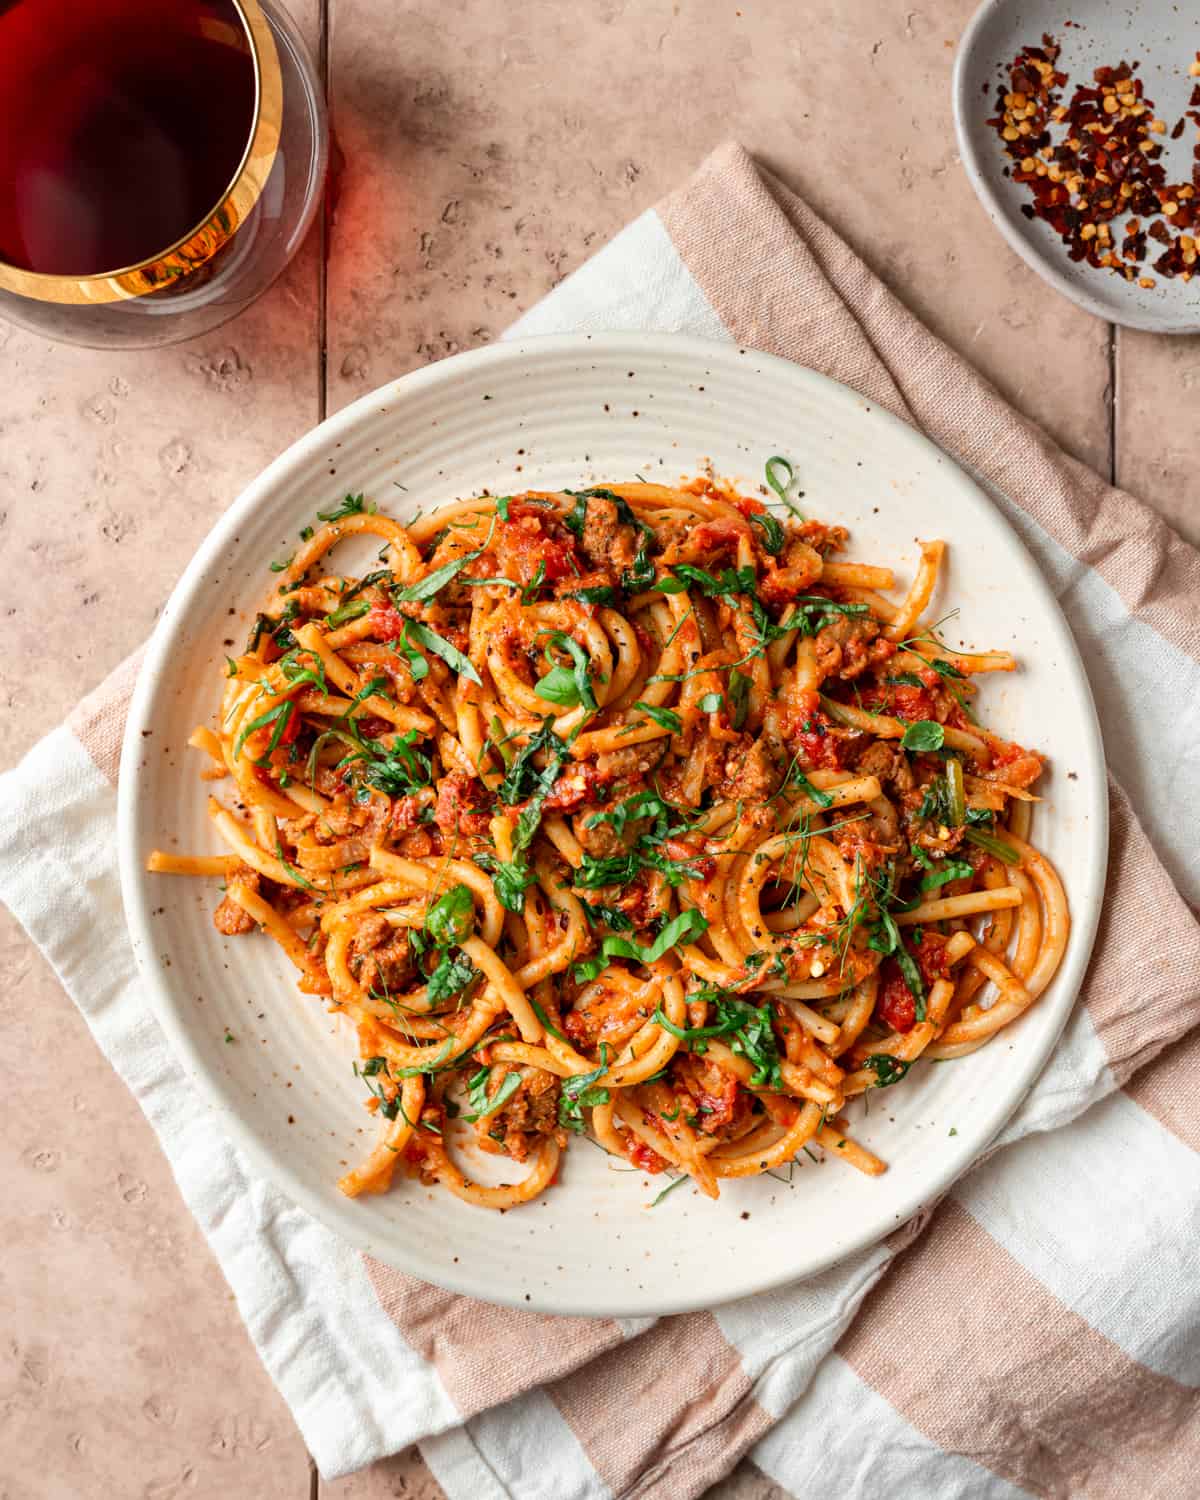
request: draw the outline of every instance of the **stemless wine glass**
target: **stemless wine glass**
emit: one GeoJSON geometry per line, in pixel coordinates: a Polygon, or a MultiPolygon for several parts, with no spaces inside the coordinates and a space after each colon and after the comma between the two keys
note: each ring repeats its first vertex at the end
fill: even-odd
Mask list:
{"type": "Polygon", "coordinates": [[[275,0],[74,0],[0,0],[0,317],[53,339],[102,348],[142,348],[169,344],[210,331],[241,311],[270,285],[297,251],[320,204],[329,151],[323,94],[310,55],[288,14],[275,0]]]}

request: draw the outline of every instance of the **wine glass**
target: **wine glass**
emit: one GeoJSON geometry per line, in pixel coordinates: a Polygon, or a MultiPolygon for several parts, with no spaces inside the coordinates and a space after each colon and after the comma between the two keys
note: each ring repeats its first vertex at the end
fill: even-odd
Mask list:
{"type": "Polygon", "coordinates": [[[328,131],[322,88],[302,37],[276,0],[89,0],[13,0],[0,6],[0,317],[52,339],[106,349],[161,346],[206,333],[233,317],[266,290],[299,249],[321,201],[328,158],[328,131]]]}

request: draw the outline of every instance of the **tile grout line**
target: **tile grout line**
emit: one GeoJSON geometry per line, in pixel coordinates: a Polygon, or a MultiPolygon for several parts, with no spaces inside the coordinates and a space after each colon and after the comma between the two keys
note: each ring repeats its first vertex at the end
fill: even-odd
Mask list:
{"type": "MultiPolygon", "coordinates": [[[[329,236],[329,187],[327,178],[321,214],[320,235],[320,254],[318,275],[318,421],[325,421],[328,409],[327,371],[328,367],[328,325],[327,316],[329,236]]],[[[331,116],[330,61],[330,16],[331,0],[319,0],[319,53],[318,66],[321,83],[325,96],[327,119],[331,116]]]]}
{"type": "Polygon", "coordinates": [[[1107,391],[1108,419],[1108,480],[1115,487],[1117,483],[1117,422],[1118,400],[1117,382],[1118,378],[1118,349],[1119,329],[1117,325],[1110,323],[1108,329],[1107,358],[1108,368],[1107,391]]]}

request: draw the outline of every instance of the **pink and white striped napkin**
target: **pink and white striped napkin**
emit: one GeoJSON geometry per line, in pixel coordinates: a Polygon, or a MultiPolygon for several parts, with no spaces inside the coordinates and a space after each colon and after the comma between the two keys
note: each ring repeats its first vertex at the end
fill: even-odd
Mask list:
{"type": "Polygon", "coordinates": [[[1143,505],[1067,458],[917,322],[805,203],[762,175],[737,146],[724,146],[681,191],[638,220],[519,323],[519,334],[606,328],[670,328],[751,345],[816,367],[913,422],[982,480],[1033,551],[1067,612],[1088,665],[1114,771],[1109,896],[1084,994],[1055,1056],[991,1156],[938,1206],[882,1245],[805,1284],[703,1313],[653,1322],[550,1318],[473,1303],[363,1259],[269,1188],[213,1127],[144,1004],[123,927],[113,844],[117,750],[136,665],[126,664],[0,783],[0,893],[47,955],[159,1134],[185,1198],[211,1242],[258,1348],[325,1475],[339,1475],[416,1441],[451,1500],[690,1500],[747,1454],[794,1496],[1177,1496],[1195,1492],[1200,1455],[1200,1111],[1195,1080],[1200,1062],[1200,869],[1195,846],[1200,804],[1200,558],[1143,505]]]}

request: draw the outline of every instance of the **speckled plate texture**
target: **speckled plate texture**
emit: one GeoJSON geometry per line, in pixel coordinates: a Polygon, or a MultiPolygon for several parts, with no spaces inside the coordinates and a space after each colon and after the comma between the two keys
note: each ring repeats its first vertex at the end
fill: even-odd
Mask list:
{"type": "MultiPolygon", "coordinates": [[[[150,646],[129,717],[120,784],[120,853],[127,917],[149,999],[187,1069],[215,1107],[215,1121],[286,1194],[357,1246],[413,1274],[479,1298],[560,1313],[637,1315],[705,1307],[815,1273],[893,1230],[946,1188],[1000,1130],[1045,1061],[1074,1002],[1091,948],[1106,866],[1105,774],[1094,709],[1075,647],[1056,603],[1020,542],[979,488],[925,438],[841,385],[775,358],[681,337],[613,334],[551,338],[489,347],[406,376],[357,402],[295,444],[251,485],[216,527],[177,585],[150,646]],[[223,939],[213,927],[214,883],[145,875],[142,862],[150,847],[216,853],[196,754],[184,744],[195,724],[213,722],[226,652],[241,641],[270,584],[269,561],[291,555],[300,529],[347,491],[362,492],[398,518],[464,496],[633,478],[674,481],[706,464],[754,489],[774,453],[795,462],[807,513],[851,528],[850,558],[895,566],[902,586],[912,578],[919,538],[945,537],[950,557],[934,610],[961,609],[943,628],[954,646],[1011,648],[1023,664],[1019,675],[985,680],[982,709],[990,725],[1048,752],[1053,766],[1034,834],[1063,872],[1076,927],[1062,970],[1038,1006],[987,1049],[954,1063],[917,1066],[904,1083],[851,1110],[857,1135],[891,1164],[879,1180],[802,1155],[793,1172],[725,1184],[716,1204],[684,1186],[651,1209],[663,1182],[616,1163],[586,1140],[571,1144],[558,1185],[533,1205],[500,1216],[400,1177],[389,1195],[350,1202],[337,1192],[337,1177],[369,1148],[376,1128],[364,1109],[350,1029],[296,990],[290,965],[266,938],[223,939]]],[[[474,1155],[466,1166],[482,1177],[495,1159],[474,1155]]]]}
{"type": "MultiPolygon", "coordinates": [[[[962,160],[970,180],[993,223],[1022,258],[1061,293],[1103,320],[1152,332],[1200,333],[1200,276],[1188,283],[1160,276],[1151,267],[1162,247],[1150,240],[1141,275],[1151,276],[1156,284],[1147,289],[1116,274],[1071,261],[1066,246],[1048,224],[1024,217],[1019,206],[1033,201],[1027,189],[1002,175],[1010,160],[996,131],[985,122],[993,116],[997,85],[1008,80],[1008,66],[1024,46],[1039,44],[1049,32],[1063,49],[1056,67],[1070,79],[1062,92],[1064,104],[1078,84],[1092,85],[1096,67],[1138,62],[1137,75],[1169,130],[1182,117],[1197,79],[1187,73],[1200,47],[1200,12],[1193,0],[1084,0],[1078,4],[1052,0],[985,0],[962,35],[952,80],[955,123],[962,160]]],[[[1155,135],[1165,148],[1161,161],[1170,183],[1190,182],[1198,131],[1189,119],[1178,141],[1155,135]]],[[[1115,219],[1112,232],[1119,245],[1128,214],[1115,219]]]]}

